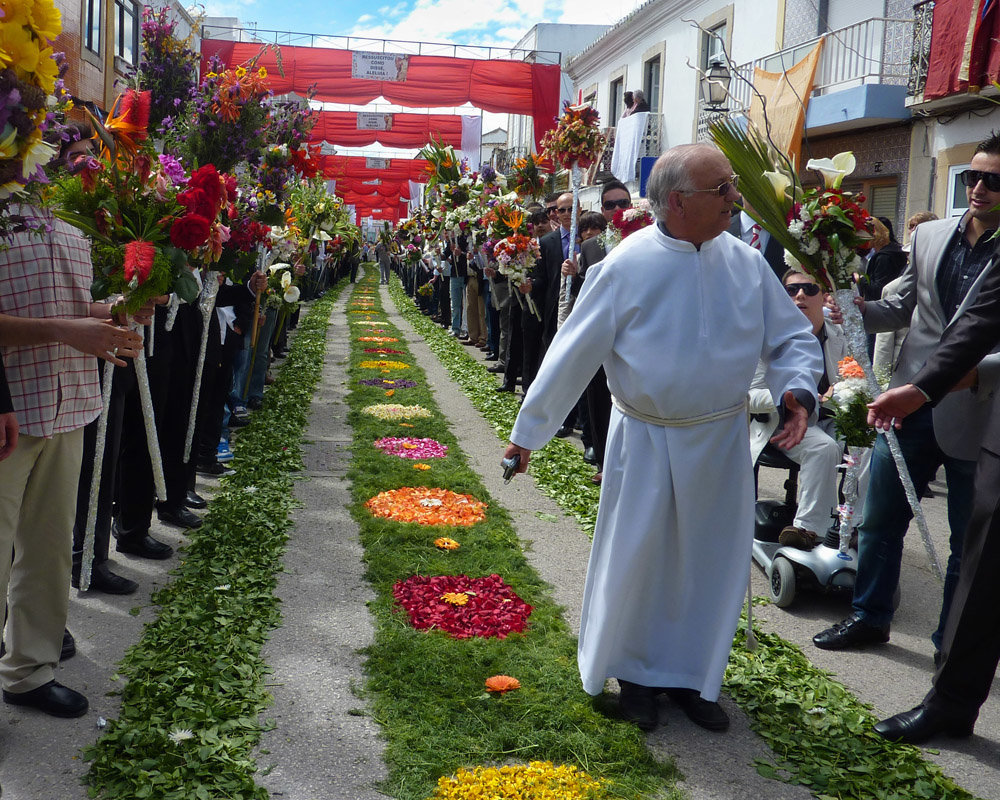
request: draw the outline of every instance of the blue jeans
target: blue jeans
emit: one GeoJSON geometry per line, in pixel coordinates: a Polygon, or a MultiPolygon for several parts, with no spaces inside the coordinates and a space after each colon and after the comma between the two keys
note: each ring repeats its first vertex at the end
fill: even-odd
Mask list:
{"type": "Polygon", "coordinates": [[[267,308],[265,320],[258,329],[257,350],[253,364],[249,364],[252,351],[249,332],[246,336],[243,349],[237,354],[234,364],[234,379],[229,399],[231,408],[237,405],[246,405],[249,399],[254,398],[259,400],[263,399],[264,380],[270,360],[270,347],[277,320],[277,309],[267,308]],[[245,392],[248,371],[252,371],[249,390],[245,392]]]}
{"type": "MultiPolygon", "coordinates": [[[[885,438],[879,435],[872,455],[870,477],[862,524],[859,530],[858,572],[854,589],[853,608],[867,623],[879,626],[889,625],[893,616],[892,597],[898,584],[904,537],[912,514],[885,438]]],[[[918,497],[922,494],[940,466],[944,465],[948,490],[948,515],[950,531],[950,551],[946,569],[941,612],[938,627],[931,638],[936,648],[940,649],[945,624],[958,578],[963,540],[972,507],[975,462],[949,457],[941,451],[934,436],[931,408],[926,407],[906,418],[896,435],[918,497]]]]}
{"type": "Polygon", "coordinates": [[[461,332],[462,314],[464,306],[464,293],[466,280],[465,277],[458,277],[453,275],[450,280],[450,290],[452,317],[452,331],[456,336],[461,332]]]}

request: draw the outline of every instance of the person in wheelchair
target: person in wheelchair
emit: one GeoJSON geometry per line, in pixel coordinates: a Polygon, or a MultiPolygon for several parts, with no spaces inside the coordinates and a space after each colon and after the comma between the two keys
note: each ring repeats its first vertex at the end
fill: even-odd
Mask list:
{"type": "MultiPolygon", "coordinates": [[[[843,447],[836,439],[832,410],[820,405],[818,422],[809,426],[800,444],[782,452],[800,465],[797,506],[793,523],[782,530],[779,536],[779,544],[809,550],[821,541],[831,523],[832,514],[838,503],[838,467],[842,459],[843,447]]],[[[847,341],[842,329],[824,317],[825,294],[814,278],[799,271],[788,270],[781,279],[787,293],[810,322],[824,353],[824,373],[816,389],[821,400],[829,396],[832,384],[838,377],[838,361],[848,356],[847,341]]],[[[779,424],[779,416],[773,398],[764,381],[766,366],[760,363],[749,391],[750,433],[751,455],[755,463],[779,424]]]]}

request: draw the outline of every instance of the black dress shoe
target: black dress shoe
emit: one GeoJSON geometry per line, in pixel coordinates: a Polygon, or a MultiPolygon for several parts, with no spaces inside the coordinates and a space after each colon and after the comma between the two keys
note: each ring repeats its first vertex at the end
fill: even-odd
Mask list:
{"type": "Polygon", "coordinates": [[[506,382],[497,387],[495,391],[500,392],[513,393],[515,390],[515,386],[508,384],[506,382]]]}
{"type": "Polygon", "coordinates": [[[105,563],[93,567],[89,591],[118,595],[126,595],[134,593],[139,587],[138,583],[112,572],[105,563]]]}
{"type": "Polygon", "coordinates": [[[920,743],[940,734],[955,737],[969,737],[973,732],[975,721],[951,716],[940,711],[921,705],[909,711],[898,714],[875,724],[874,730],[885,739],[896,742],[904,742],[914,744],[920,743]]]}
{"type": "Polygon", "coordinates": [[[684,712],[691,721],[707,730],[720,732],[728,730],[730,723],[729,717],[717,702],[708,701],[701,697],[697,690],[682,688],[667,688],[666,693],[684,712]]]}
{"type": "Polygon", "coordinates": [[[173,548],[168,545],[153,538],[147,534],[135,537],[117,539],[116,549],[120,552],[156,560],[164,560],[170,558],[173,553],[173,548]]]}
{"type": "Polygon", "coordinates": [[[52,716],[67,718],[73,718],[83,716],[89,708],[89,704],[85,696],[53,680],[29,692],[19,693],[14,693],[3,690],[2,694],[4,702],[10,705],[29,707],[36,709],[52,716]]]}
{"type": "Polygon", "coordinates": [[[499,357],[498,354],[494,353],[487,353],[486,357],[485,358],[486,361],[498,361],[499,357]]]}
{"type": "Polygon", "coordinates": [[[632,723],[642,730],[648,732],[654,730],[658,724],[658,713],[656,697],[656,691],[652,688],[619,679],[620,690],[619,701],[619,706],[622,717],[627,721],[632,723]]]}
{"type": "Polygon", "coordinates": [[[506,371],[506,365],[498,363],[487,368],[488,372],[496,374],[502,373],[506,371]]]}
{"type": "Polygon", "coordinates": [[[555,436],[558,438],[564,438],[568,437],[572,434],[573,430],[571,426],[564,425],[556,432],[555,436]]]}
{"type": "Polygon", "coordinates": [[[207,508],[208,502],[194,491],[187,491],[184,504],[187,508],[202,509],[207,508]]]}
{"type": "Polygon", "coordinates": [[[596,450],[591,446],[585,449],[583,456],[584,461],[589,464],[596,465],[597,463],[596,450]]]}
{"type": "Polygon", "coordinates": [[[818,648],[829,650],[837,650],[873,644],[885,643],[889,641],[889,626],[874,626],[865,621],[855,612],[851,616],[814,636],[813,641],[818,648]]]}
{"type": "Polygon", "coordinates": [[[210,462],[200,462],[196,467],[196,473],[214,477],[222,477],[236,474],[235,470],[217,461],[210,462]]]}
{"type": "Polygon", "coordinates": [[[200,528],[203,522],[200,517],[184,507],[174,509],[163,507],[157,507],[157,516],[159,521],[182,528],[191,529],[195,529],[200,528]]]}
{"type": "Polygon", "coordinates": [[[252,411],[260,410],[262,406],[262,400],[259,398],[250,398],[247,403],[247,408],[252,411]]]}
{"type": "Polygon", "coordinates": [[[64,629],[63,637],[60,655],[60,662],[65,661],[73,657],[77,651],[74,637],[68,629],[64,629]]]}

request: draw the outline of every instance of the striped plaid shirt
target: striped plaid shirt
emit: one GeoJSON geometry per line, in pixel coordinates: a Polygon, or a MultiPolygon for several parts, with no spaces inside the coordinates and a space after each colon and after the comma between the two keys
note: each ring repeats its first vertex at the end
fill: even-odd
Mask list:
{"type": "MultiPolygon", "coordinates": [[[[34,318],[77,318],[89,316],[92,301],[89,289],[93,277],[89,243],[75,228],[43,211],[32,208],[31,212],[46,222],[48,229],[42,236],[32,233],[15,234],[9,241],[9,249],[0,253],[0,313],[12,316],[34,318]]],[[[82,427],[99,416],[102,404],[97,358],[79,352],[64,344],[56,342],[29,346],[5,346],[1,348],[7,379],[21,433],[46,438],[82,427]]]]}

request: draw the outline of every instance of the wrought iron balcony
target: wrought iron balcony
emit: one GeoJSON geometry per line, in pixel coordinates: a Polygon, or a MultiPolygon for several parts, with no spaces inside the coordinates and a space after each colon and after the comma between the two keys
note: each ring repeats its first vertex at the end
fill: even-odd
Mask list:
{"type": "Polygon", "coordinates": [[[923,0],[915,4],[914,9],[915,18],[913,28],[909,78],[907,85],[907,94],[909,98],[921,99],[927,80],[935,0],[923,0]]]}

